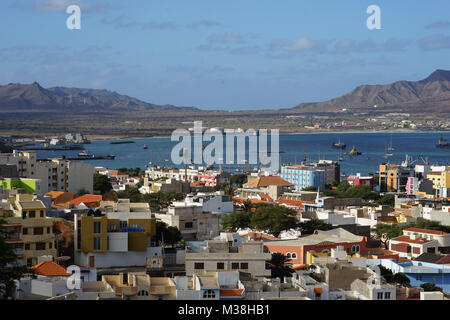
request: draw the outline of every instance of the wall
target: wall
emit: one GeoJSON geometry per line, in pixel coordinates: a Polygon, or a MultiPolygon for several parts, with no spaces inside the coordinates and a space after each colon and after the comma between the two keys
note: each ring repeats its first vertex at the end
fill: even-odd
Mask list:
{"type": "Polygon", "coordinates": [[[91,253],[75,252],[75,264],[83,266],[89,266],[89,256],[95,256],[95,268],[123,267],[145,266],[146,262],[146,257],[157,256],[162,256],[162,247],[148,247],[147,251],[141,252],[137,251],[119,252],[91,253]]]}

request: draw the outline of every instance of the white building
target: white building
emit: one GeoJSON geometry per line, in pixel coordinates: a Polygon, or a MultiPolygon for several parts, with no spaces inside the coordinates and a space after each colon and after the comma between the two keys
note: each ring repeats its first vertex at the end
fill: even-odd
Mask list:
{"type": "Polygon", "coordinates": [[[170,226],[177,227],[185,240],[201,240],[210,239],[218,235],[220,231],[220,226],[219,222],[221,215],[220,213],[203,212],[203,204],[195,202],[173,202],[168,208],[168,212],[165,214],[155,214],[155,217],[170,226]]]}

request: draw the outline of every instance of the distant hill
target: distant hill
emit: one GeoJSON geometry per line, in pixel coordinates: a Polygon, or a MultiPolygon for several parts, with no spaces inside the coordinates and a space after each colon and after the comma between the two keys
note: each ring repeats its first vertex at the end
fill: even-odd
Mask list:
{"type": "Polygon", "coordinates": [[[92,111],[105,111],[109,110],[122,111],[144,110],[155,111],[178,111],[182,110],[189,111],[194,111],[198,109],[187,107],[178,107],[170,105],[157,105],[145,102],[139,100],[125,95],[121,95],[116,92],[105,90],[56,87],[45,89],[36,82],[30,84],[12,83],[4,86],[0,86],[0,111],[28,110],[41,111],[62,111],[66,112],[69,110],[75,112],[78,110],[82,111],[85,109],[92,111]]]}
{"type": "Polygon", "coordinates": [[[403,111],[416,112],[421,112],[450,113],[450,71],[444,70],[435,70],[428,78],[418,81],[400,81],[385,85],[363,85],[358,87],[351,92],[343,96],[323,102],[313,103],[302,103],[293,108],[292,110],[308,112],[314,111],[323,112],[333,112],[340,111],[344,108],[349,110],[354,109],[363,109],[373,108],[373,106],[398,108],[403,111]]]}

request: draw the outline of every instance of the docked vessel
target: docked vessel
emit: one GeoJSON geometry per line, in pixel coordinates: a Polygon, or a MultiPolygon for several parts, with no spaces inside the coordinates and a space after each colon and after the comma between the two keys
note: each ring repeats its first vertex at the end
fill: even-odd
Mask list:
{"type": "Polygon", "coordinates": [[[143,149],[148,149],[148,146],[145,144],[144,143],[143,149]]]}
{"type": "Polygon", "coordinates": [[[115,158],[115,156],[113,155],[99,156],[97,156],[93,154],[89,154],[87,150],[83,150],[85,151],[80,152],[77,157],[69,158],[67,159],[70,160],[114,160],[115,158]]]}
{"type": "Polygon", "coordinates": [[[437,148],[450,148],[450,144],[449,144],[447,139],[446,139],[441,136],[437,142],[436,145],[437,148]]]}

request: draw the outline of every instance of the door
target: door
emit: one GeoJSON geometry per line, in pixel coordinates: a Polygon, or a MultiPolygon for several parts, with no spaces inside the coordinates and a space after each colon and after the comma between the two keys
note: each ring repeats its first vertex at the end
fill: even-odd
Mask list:
{"type": "Polygon", "coordinates": [[[95,256],[90,256],[89,259],[89,266],[92,268],[96,267],[95,266],[95,256]]]}

